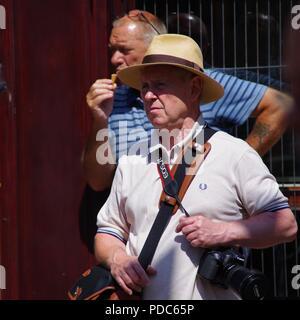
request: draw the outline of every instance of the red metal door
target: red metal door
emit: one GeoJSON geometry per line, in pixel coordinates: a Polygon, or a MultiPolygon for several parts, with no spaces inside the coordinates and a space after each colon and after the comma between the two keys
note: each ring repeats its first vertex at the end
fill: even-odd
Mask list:
{"type": "Polygon", "coordinates": [[[82,271],[93,263],[93,259],[81,242],[79,237],[78,212],[84,186],[80,163],[81,152],[89,126],[89,116],[85,101],[85,94],[96,76],[102,76],[108,73],[107,39],[110,15],[108,1],[82,0],[1,0],[0,4],[6,8],[7,20],[7,30],[0,30],[0,61],[4,68],[4,75],[11,97],[10,101],[7,91],[0,94],[0,146],[1,150],[0,185],[1,214],[0,229],[0,264],[6,267],[7,275],[6,290],[1,291],[3,299],[65,299],[69,287],[82,271]]]}

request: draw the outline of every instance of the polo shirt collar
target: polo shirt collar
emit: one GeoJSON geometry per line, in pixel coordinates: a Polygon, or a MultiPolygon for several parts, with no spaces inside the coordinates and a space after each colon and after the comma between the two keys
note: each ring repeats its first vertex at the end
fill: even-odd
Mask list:
{"type": "Polygon", "coordinates": [[[164,161],[168,163],[172,163],[177,157],[178,154],[182,148],[184,146],[191,140],[195,137],[199,135],[202,130],[206,125],[206,124],[201,114],[195,123],[183,140],[182,140],[176,144],[169,150],[162,144],[160,143],[159,130],[157,129],[153,129],[151,134],[149,152],[148,156],[151,156],[152,161],[156,161],[159,156],[158,150],[162,148],[162,156],[164,161]]]}

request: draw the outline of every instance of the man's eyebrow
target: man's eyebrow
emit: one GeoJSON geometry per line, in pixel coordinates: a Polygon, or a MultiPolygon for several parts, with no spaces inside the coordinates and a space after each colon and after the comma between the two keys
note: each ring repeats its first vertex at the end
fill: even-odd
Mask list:
{"type": "Polygon", "coordinates": [[[127,48],[126,44],[113,44],[109,43],[108,46],[110,48],[117,49],[115,48],[120,49],[126,49],[127,48]]]}
{"type": "Polygon", "coordinates": [[[109,42],[108,47],[110,50],[115,50],[121,47],[114,45],[110,43],[109,42]]]}

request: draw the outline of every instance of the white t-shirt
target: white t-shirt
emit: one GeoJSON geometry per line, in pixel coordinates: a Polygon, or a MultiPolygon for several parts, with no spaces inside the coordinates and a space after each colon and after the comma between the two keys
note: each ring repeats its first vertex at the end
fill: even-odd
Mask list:
{"type": "MultiPolygon", "coordinates": [[[[274,211],[288,207],[287,199],[282,194],[275,179],[270,173],[258,154],[244,141],[233,137],[226,133],[219,131],[213,135],[209,141],[211,145],[211,150],[188,189],[181,203],[190,215],[201,214],[212,219],[227,221],[238,220],[267,211],[274,211]]],[[[99,233],[105,233],[113,235],[126,243],[126,249],[129,254],[138,256],[145,242],[159,209],[158,204],[162,190],[162,186],[155,161],[149,162],[148,152],[140,155],[123,156],[120,160],[114,179],[110,195],[106,202],[99,212],[97,222],[99,233]]],[[[202,252],[201,248],[193,248],[182,234],[174,232],[183,213],[179,210],[172,217],[161,238],[153,258],[151,265],[157,270],[157,274],[151,278],[151,283],[143,290],[143,299],[239,299],[233,291],[216,287],[207,281],[199,278],[197,271],[202,252]]],[[[197,132],[202,129],[201,120],[197,125],[197,132]]],[[[164,152],[166,158],[170,153],[164,152]]]]}

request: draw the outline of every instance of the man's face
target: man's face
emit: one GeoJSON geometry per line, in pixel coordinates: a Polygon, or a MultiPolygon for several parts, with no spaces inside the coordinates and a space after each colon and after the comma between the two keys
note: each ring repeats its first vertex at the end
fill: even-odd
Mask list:
{"type": "Polygon", "coordinates": [[[193,80],[191,75],[177,68],[169,66],[153,66],[142,69],[142,77],[141,96],[144,102],[144,108],[150,121],[154,127],[159,129],[164,128],[170,129],[180,128],[184,120],[188,117],[195,119],[199,116],[199,108],[195,106],[195,98],[192,92],[192,84],[193,80]]]}
{"type": "Polygon", "coordinates": [[[148,44],[144,42],[143,38],[143,32],[141,27],[136,23],[128,19],[128,21],[117,27],[113,28],[111,33],[109,45],[112,51],[111,63],[116,67],[116,72],[129,66],[141,63],[144,55],[147,49],[148,44]]]}

